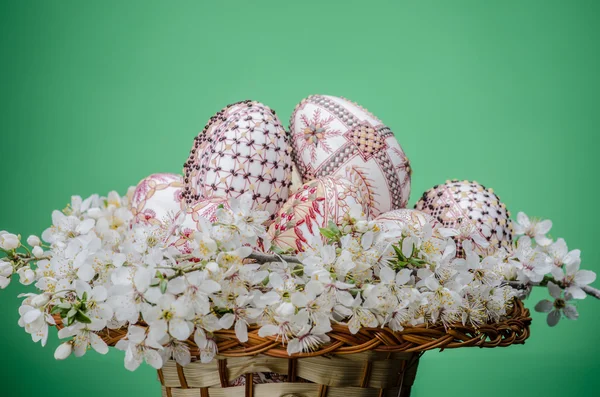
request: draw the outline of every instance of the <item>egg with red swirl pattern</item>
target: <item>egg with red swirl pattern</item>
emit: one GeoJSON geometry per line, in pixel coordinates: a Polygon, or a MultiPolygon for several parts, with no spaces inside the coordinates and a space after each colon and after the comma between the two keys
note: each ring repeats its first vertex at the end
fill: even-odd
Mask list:
{"type": "Polygon", "coordinates": [[[304,181],[327,176],[336,176],[342,174],[348,165],[360,170],[368,177],[366,181],[371,195],[376,198],[371,210],[374,216],[395,209],[405,208],[409,199],[411,183],[411,168],[407,157],[391,130],[376,117],[361,106],[344,98],[324,95],[311,95],[296,106],[290,121],[290,133],[293,158],[304,181]]]}
{"type": "Polygon", "coordinates": [[[415,208],[432,216],[440,223],[441,227],[456,229],[460,235],[453,237],[456,241],[459,255],[461,255],[460,243],[467,238],[474,240],[475,251],[482,255],[488,255],[500,248],[507,248],[511,246],[513,235],[513,227],[509,212],[492,189],[488,189],[476,182],[452,180],[440,185],[435,186],[424,193],[422,197],[417,203],[415,208]]]}
{"type": "Polygon", "coordinates": [[[324,177],[308,182],[301,186],[297,192],[291,196],[279,211],[275,220],[269,227],[268,233],[273,245],[279,251],[295,253],[305,251],[316,238],[324,239],[320,232],[320,228],[326,227],[332,221],[339,225],[355,208],[360,210],[366,217],[370,219],[370,210],[372,202],[372,198],[360,173],[356,172],[352,167],[348,167],[343,173],[330,177],[324,177]]]}
{"type": "Polygon", "coordinates": [[[212,117],[204,129],[196,138],[188,159],[184,166],[185,189],[183,194],[186,205],[192,206],[197,202],[208,199],[238,197],[247,192],[252,193],[253,209],[267,211],[271,215],[270,220],[274,219],[277,211],[288,198],[292,175],[292,162],[286,133],[274,111],[260,102],[244,101],[228,106],[212,117]]]}

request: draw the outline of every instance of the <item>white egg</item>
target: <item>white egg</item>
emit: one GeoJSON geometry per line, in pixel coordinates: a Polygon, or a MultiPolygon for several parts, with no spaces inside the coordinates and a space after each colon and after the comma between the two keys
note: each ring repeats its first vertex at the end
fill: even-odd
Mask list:
{"type": "Polygon", "coordinates": [[[141,180],[136,187],[131,198],[130,206],[134,217],[134,223],[146,223],[154,225],[159,225],[168,220],[172,220],[183,208],[182,196],[183,188],[183,178],[179,175],[167,173],[153,174],[141,180]]]}
{"type": "Polygon", "coordinates": [[[303,100],[295,109],[290,119],[290,131],[293,158],[304,181],[322,177],[339,175],[346,167],[351,166],[363,174],[371,195],[375,199],[371,207],[374,216],[395,209],[405,208],[409,200],[411,181],[411,170],[408,159],[391,130],[376,117],[361,106],[346,99],[332,96],[320,95],[313,95],[303,100]]]}
{"type": "Polygon", "coordinates": [[[288,198],[292,175],[292,163],[286,133],[274,111],[259,102],[251,101],[244,101],[229,106],[217,113],[198,136],[187,161],[184,166],[185,184],[184,198],[187,206],[206,199],[237,197],[247,192],[252,193],[254,209],[267,211],[272,215],[270,220],[274,219],[276,212],[288,198]]]}
{"type": "Polygon", "coordinates": [[[397,210],[393,210],[379,215],[374,221],[384,230],[399,228],[407,228],[416,231],[420,231],[428,224],[434,227],[439,223],[431,216],[421,211],[413,209],[399,209],[397,210]]]}

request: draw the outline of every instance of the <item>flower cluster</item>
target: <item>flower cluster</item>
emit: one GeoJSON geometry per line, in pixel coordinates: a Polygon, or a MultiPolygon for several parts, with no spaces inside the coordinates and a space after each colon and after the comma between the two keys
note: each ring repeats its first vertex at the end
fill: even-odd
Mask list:
{"type": "Polygon", "coordinates": [[[23,294],[19,323],[35,340],[45,345],[49,328],[60,318],[59,338],[67,339],[55,352],[56,359],[83,355],[91,348],[104,355],[109,349],[98,333],[107,329],[127,329],[127,336],[115,345],[125,352],[125,368],[135,370],[143,361],[158,369],[170,358],[185,366],[191,361],[188,339],[198,346],[201,362],[209,362],[218,353],[215,331],[233,328],[239,341],[248,341],[248,327],[254,327],[262,337],[271,336],[282,341],[290,354],[315,350],[328,342],[332,324],[345,324],[354,334],[364,327],[389,327],[396,332],[421,323],[451,325],[458,322],[476,327],[505,318],[515,296],[524,296],[532,285],[547,285],[553,300],[542,300],[535,309],[548,313],[548,324],[555,325],[562,316],[574,320],[579,315],[570,301],[585,298],[596,275],[580,268],[580,251],[569,251],[563,239],[553,241],[546,236],[552,223],[533,221],[520,212],[516,231],[519,236],[510,251],[500,250],[484,258],[477,254],[471,237],[455,230],[413,225],[383,226],[353,211],[341,225],[330,224],[309,244],[310,248],[294,257],[261,252],[270,245],[263,224],[268,214],[251,210],[251,196],[231,200],[228,208],[218,208],[215,223],[200,219],[194,231],[183,225],[185,216],[173,216],[158,225],[136,222],[128,208],[128,199],[112,191],[106,198],[95,195],[85,200],[76,196],[65,210],[52,213],[52,225],[40,237],[30,236],[25,246],[20,236],[0,231],[0,288],[6,288],[15,273],[23,285],[35,284],[40,293],[23,294]],[[458,237],[464,254],[456,255],[458,237]]]}

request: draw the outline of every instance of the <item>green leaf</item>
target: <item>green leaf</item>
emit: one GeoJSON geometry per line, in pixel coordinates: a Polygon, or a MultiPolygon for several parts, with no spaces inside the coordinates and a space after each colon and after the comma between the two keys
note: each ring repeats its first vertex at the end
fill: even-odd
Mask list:
{"type": "Polygon", "coordinates": [[[62,309],[71,309],[71,305],[70,303],[62,302],[64,303],[60,303],[56,306],[62,309]]]}
{"type": "Polygon", "coordinates": [[[167,289],[168,283],[168,281],[163,279],[160,283],[160,290],[162,294],[165,294],[167,289]]]}
{"type": "Polygon", "coordinates": [[[76,320],[82,323],[86,324],[90,324],[92,321],[86,314],[81,311],[78,311],[75,317],[76,320]]]}
{"type": "Polygon", "coordinates": [[[334,233],[337,235],[341,235],[341,232],[336,224],[331,220],[329,220],[328,224],[328,228],[334,233]]]}
{"type": "Polygon", "coordinates": [[[76,315],[77,311],[76,309],[72,308],[67,312],[67,317],[70,318],[74,317],[76,315]]]}
{"type": "Polygon", "coordinates": [[[333,239],[337,236],[336,235],[334,232],[327,228],[319,228],[320,231],[322,235],[328,239],[333,239]]]}
{"type": "Polygon", "coordinates": [[[55,314],[62,311],[63,310],[62,308],[58,306],[54,306],[53,308],[52,306],[51,314],[55,314]]]}

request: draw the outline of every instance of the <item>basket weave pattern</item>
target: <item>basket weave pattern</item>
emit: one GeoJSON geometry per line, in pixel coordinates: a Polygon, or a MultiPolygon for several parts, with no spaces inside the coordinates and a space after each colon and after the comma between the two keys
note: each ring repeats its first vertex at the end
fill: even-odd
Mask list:
{"type": "MultiPolygon", "coordinates": [[[[523,344],[528,337],[531,320],[529,310],[516,298],[511,311],[500,323],[491,323],[476,328],[458,323],[446,328],[441,325],[430,326],[424,325],[407,328],[400,332],[394,332],[388,328],[364,328],[354,335],[344,325],[334,325],[328,335],[332,341],[317,351],[290,356],[281,341],[273,337],[259,337],[257,327],[250,327],[247,342],[243,343],[236,338],[234,330],[221,330],[214,333],[217,342],[219,354],[213,362],[206,364],[195,361],[183,368],[171,360],[158,372],[165,397],[238,397],[294,397],[357,397],[408,396],[415,377],[420,353],[428,350],[478,346],[483,347],[505,347],[514,344],[523,344]],[[285,375],[287,382],[277,383],[253,384],[255,373],[274,373],[285,375]],[[245,386],[229,387],[230,382],[243,375],[247,378],[245,386]]],[[[98,333],[109,346],[113,346],[127,334],[127,329],[107,330],[98,333]]],[[[199,357],[199,351],[193,340],[188,340],[192,357],[199,357]]],[[[58,329],[63,327],[60,317],[56,319],[58,329]]]]}

